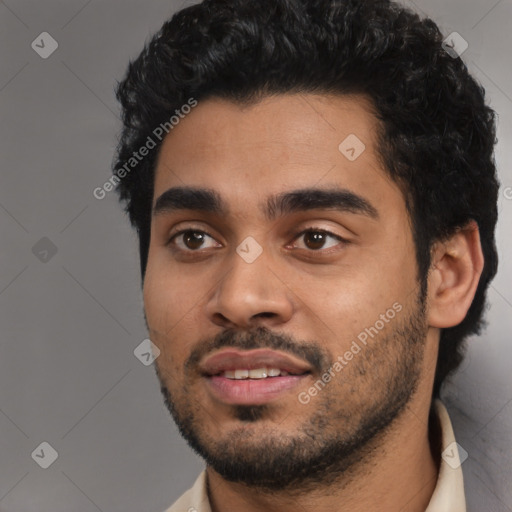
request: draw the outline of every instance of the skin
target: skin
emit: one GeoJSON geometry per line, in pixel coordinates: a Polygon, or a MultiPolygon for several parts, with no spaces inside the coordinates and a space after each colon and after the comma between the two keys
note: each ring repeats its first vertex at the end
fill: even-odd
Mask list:
{"type": "MultiPolygon", "coordinates": [[[[330,403],[332,410],[357,418],[365,412],[394,369],[393,345],[382,345],[401,319],[418,316],[416,300],[419,288],[411,227],[402,193],[382,168],[375,143],[378,123],[366,98],[359,96],[302,95],[289,94],[269,97],[245,108],[217,98],[202,102],[165,138],[156,167],[154,201],[169,188],[179,186],[207,187],[216,190],[229,207],[229,215],[219,216],[191,210],[167,212],[153,216],[144,291],[145,316],[152,340],[162,352],[156,361],[159,376],[180,409],[197,415],[203,442],[228,441],[241,433],[253,448],[272,436],[278,439],[299,434],[301,426],[318,413],[321,404],[330,403]],[[299,405],[296,394],[309,389],[320,375],[310,375],[301,386],[273,401],[259,421],[243,422],[234,413],[233,406],[219,402],[209,392],[203,378],[186,375],[185,364],[193,349],[229,328],[242,331],[259,326],[316,344],[334,358],[345,353],[361,331],[397,302],[404,307],[396,321],[389,322],[361,357],[357,357],[309,404],[299,405]],[[269,195],[305,187],[335,186],[348,189],[368,200],[378,210],[378,219],[355,213],[319,209],[294,213],[269,222],[258,207],[269,195]],[[204,245],[192,256],[182,237],[169,246],[171,235],[186,228],[208,232],[204,245]],[[322,228],[350,242],[327,238],[323,249],[312,250],[303,236],[293,237],[308,227],[322,228]],[[356,134],[367,148],[354,162],[344,157],[337,146],[350,134],[356,134]],[[264,250],[250,265],[235,250],[248,235],[254,238],[264,250]],[[366,376],[357,372],[365,364],[366,376]]],[[[209,465],[207,469],[212,510],[218,512],[234,510],[259,511],[274,509],[297,511],[297,501],[305,511],[424,511],[434,490],[438,468],[430,449],[428,421],[440,330],[460,323],[469,308],[484,264],[477,226],[472,223],[451,238],[433,246],[424,325],[424,339],[419,343],[418,384],[404,410],[384,433],[371,441],[356,464],[332,482],[300,491],[266,492],[226,480],[209,465]]],[[[332,417],[330,428],[350,432],[355,424],[332,417]]]]}

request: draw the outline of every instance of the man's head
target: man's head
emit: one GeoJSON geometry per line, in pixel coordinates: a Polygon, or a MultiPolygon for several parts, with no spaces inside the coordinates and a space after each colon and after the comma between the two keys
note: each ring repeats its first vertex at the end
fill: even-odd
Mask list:
{"type": "Polygon", "coordinates": [[[492,155],[495,138],[494,113],[484,104],[484,95],[460,59],[454,59],[441,48],[442,36],[435,25],[388,1],[243,1],[208,1],[181,11],[165,24],[130,68],[117,93],[123,107],[124,128],[114,169],[125,169],[118,190],[139,236],[146,318],[152,341],[163,351],[156,364],[167,404],[189,442],[226,478],[283,487],[302,480],[301,470],[324,480],[329,468],[348,469],[352,458],[384,432],[419,389],[436,397],[446,376],[460,364],[462,340],[481,327],[486,289],[497,268],[494,233],[498,184],[492,155]],[[278,364],[302,376],[277,376],[275,384],[257,382],[247,396],[249,382],[234,384],[224,370],[246,365],[240,351],[248,350],[267,371],[279,355],[286,358],[278,364]],[[149,151],[126,172],[126,165],[136,150],[152,146],[149,151]]]}

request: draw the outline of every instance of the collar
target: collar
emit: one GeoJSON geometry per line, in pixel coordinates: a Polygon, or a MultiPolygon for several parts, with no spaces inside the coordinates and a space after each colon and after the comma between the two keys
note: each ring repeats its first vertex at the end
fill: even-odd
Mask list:
{"type": "MultiPolygon", "coordinates": [[[[428,506],[425,512],[466,512],[466,506],[464,490],[463,475],[457,446],[450,418],[444,405],[439,399],[435,399],[433,404],[435,414],[439,420],[441,431],[441,442],[442,450],[440,466],[437,483],[428,506]]],[[[164,512],[211,512],[207,491],[206,471],[202,471],[191,489],[181,496],[182,497],[164,512]]]]}
{"type": "Polygon", "coordinates": [[[453,429],[449,415],[445,406],[439,399],[434,399],[434,410],[440,422],[442,450],[440,468],[437,483],[429,504],[425,512],[466,512],[466,507],[462,469],[458,451],[458,445],[456,444],[453,429]]]}

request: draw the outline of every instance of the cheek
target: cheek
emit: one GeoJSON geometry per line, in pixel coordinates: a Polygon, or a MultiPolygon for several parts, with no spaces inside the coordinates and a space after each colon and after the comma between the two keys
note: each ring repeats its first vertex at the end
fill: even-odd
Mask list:
{"type": "Polygon", "coordinates": [[[315,308],[322,319],[329,328],[330,334],[335,333],[338,346],[336,347],[338,351],[368,324],[375,321],[382,309],[386,309],[388,302],[393,302],[382,294],[374,280],[369,280],[365,277],[349,279],[345,279],[332,282],[326,286],[323,298],[315,299],[315,308]]]}
{"type": "Polygon", "coordinates": [[[193,289],[189,280],[172,269],[168,262],[161,262],[156,258],[149,258],[143,290],[144,306],[148,323],[151,330],[172,334],[175,326],[186,314],[194,300],[193,289]]]}
{"type": "Polygon", "coordinates": [[[414,278],[414,262],[407,258],[387,256],[383,258],[382,252],[380,257],[360,258],[359,264],[341,270],[321,279],[312,276],[302,277],[297,284],[297,290],[306,306],[305,311],[311,311],[310,319],[317,324],[315,328],[318,336],[336,340],[335,350],[340,350],[366,328],[372,326],[389,310],[394,315],[393,305],[408,303],[411,297],[411,291],[416,285],[414,278]]]}
{"type": "Polygon", "coordinates": [[[181,371],[183,364],[183,359],[186,355],[183,342],[184,338],[183,331],[185,324],[183,320],[189,308],[183,299],[186,295],[169,277],[166,273],[157,272],[148,266],[143,291],[144,307],[149,330],[149,336],[151,340],[160,350],[160,354],[155,362],[168,385],[172,384],[181,371]]]}

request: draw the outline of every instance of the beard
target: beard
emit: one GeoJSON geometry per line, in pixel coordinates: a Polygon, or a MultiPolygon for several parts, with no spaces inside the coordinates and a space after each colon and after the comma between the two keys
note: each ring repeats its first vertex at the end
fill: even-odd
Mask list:
{"type": "Polygon", "coordinates": [[[417,298],[415,309],[399,321],[398,317],[391,321],[389,328],[375,336],[310,402],[307,414],[294,429],[285,429],[272,419],[279,410],[277,405],[230,406],[231,418],[239,422],[240,428],[231,429],[223,436],[211,436],[208,431],[208,420],[215,420],[190,392],[188,384],[201,357],[213,350],[223,347],[236,347],[243,350],[262,348],[286,351],[309,362],[314,371],[313,375],[322,376],[337,360],[318,343],[298,342],[285,335],[277,335],[262,327],[243,333],[227,330],[212,339],[198,343],[185,364],[185,381],[170,391],[162,372],[156,363],[155,367],[164,401],[181,434],[192,448],[207,464],[227,481],[240,483],[266,492],[285,491],[291,495],[298,496],[340,481],[370,461],[379,448],[379,442],[404,410],[417,389],[421,372],[427,329],[423,295],[417,298]]]}

